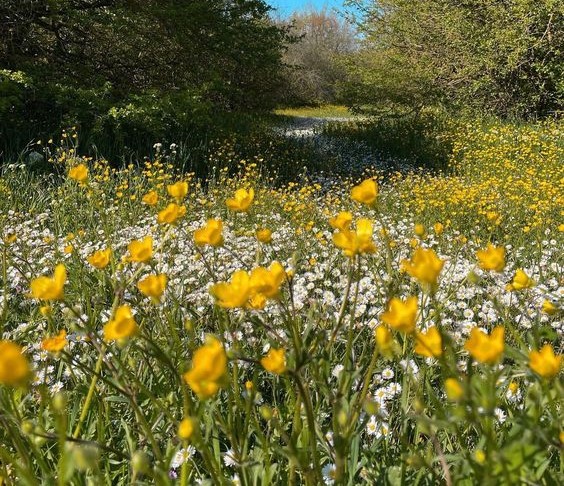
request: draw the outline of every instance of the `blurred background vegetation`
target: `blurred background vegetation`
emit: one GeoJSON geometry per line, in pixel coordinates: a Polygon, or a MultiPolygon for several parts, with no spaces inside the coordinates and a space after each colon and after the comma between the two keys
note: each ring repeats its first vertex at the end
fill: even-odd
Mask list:
{"type": "Polygon", "coordinates": [[[349,122],[328,124],[323,130],[327,136],[361,140],[387,156],[397,156],[427,167],[441,167],[449,151],[447,131],[458,122],[475,118],[519,123],[561,116],[564,109],[564,2],[557,0],[343,0],[348,10],[306,8],[283,18],[264,0],[0,0],[0,164],[37,150],[36,141],[59,137],[64,128],[77,127],[80,152],[103,155],[114,163],[135,161],[150,153],[155,142],[180,144],[184,155],[183,166],[205,172],[210,150],[219,138],[244,146],[247,139],[272,139],[277,147],[288,143],[294,151],[296,142],[269,128],[287,122],[291,114],[353,119],[349,122]],[[326,109],[326,105],[344,105],[350,109],[326,109]]]}

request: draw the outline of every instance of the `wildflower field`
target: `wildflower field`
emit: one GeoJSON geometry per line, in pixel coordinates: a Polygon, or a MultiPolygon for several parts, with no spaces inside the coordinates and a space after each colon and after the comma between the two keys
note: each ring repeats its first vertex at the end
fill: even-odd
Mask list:
{"type": "Polygon", "coordinates": [[[178,170],[162,149],[144,163],[115,170],[106,160],[78,156],[71,133],[43,145],[50,168],[48,175],[30,171],[22,164],[5,165],[0,180],[0,485],[73,484],[256,484],[414,484],[555,485],[564,483],[564,390],[561,373],[564,296],[564,127],[560,122],[534,125],[458,125],[448,169],[445,173],[369,171],[358,177],[274,183],[264,157],[242,160],[229,153],[236,169],[221,169],[221,161],[210,159],[211,175],[205,180],[178,170]]]}

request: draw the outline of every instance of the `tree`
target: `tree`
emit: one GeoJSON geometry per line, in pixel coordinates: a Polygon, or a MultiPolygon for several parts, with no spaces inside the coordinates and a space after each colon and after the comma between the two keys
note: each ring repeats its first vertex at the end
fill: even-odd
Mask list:
{"type": "Polygon", "coordinates": [[[195,118],[199,112],[269,109],[275,102],[272,96],[280,82],[282,48],[287,32],[272,23],[268,16],[270,8],[263,0],[0,0],[0,65],[4,70],[0,75],[0,91],[7,91],[14,102],[0,114],[2,135],[18,133],[31,122],[37,132],[49,132],[61,124],[79,123],[83,127],[99,126],[118,120],[146,128],[152,123],[156,125],[164,120],[178,126],[195,118]],[[18,76],[26,79],[25,85],[17,82],[18,76]]]}
{"type": "Polygon", "coordinates": [[[294,13],[287,22],[290,34],[294,36],[293,42],[289,43],[283,58],[286,68],[285,102],[292,104],[312,104],[336,102],[338,95],[338,85],[345,77],[345,71],[340,62],[344,55],[354,51],[357,44],[356,34],[351,24],[326,9],[319,10],[311,9],[301,12],[294,13]]]}
{"type": "Polygon", "coordinates": [[[402,0],[350,1],[364,10],[364,19],[361,23],[364,39],[363,50],[348,60],[350,77],[347,86],[347,98],[354,104],[414,109],[426,105],[440,104],[452,108],[464,108],[503,116],[534,117],[550,115],[564,108],[564,3],[557,0],[421,0],[417,2],[402,0]]]}

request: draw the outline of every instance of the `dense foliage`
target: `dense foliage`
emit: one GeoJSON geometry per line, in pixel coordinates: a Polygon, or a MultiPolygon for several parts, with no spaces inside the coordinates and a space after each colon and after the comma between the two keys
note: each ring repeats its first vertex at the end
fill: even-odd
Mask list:
{"type": "Polygon", "coordinates": [[[0,94],[0,136],[5,146],[25,144],[33,138],[52,135],[56,129],[79,125],[85,141],[111,140],[131,147],[147,138],[151,145],[160,138],[175,134],[178,140],[192,129],[204,126],[214,112],[266,109],[273,105],[272,92],[278,84],[284,32],[268,19],[269,7],[262,0],[142,0],[0,0],[0,94]]]}
{"type": "Polygon", "coordinates": [[[466,0],[462,1],[442,0],[380,0],[374,1],[352,0],[348,3],[359,5],[365,11],[361,25],[364,35],[364,49],[349,59],[351,79],[346,89],[349,101],[357,106],[374,109],[382,112],[391,108],[395,111],[416,110],[424,106],[441,104],[453,109],[492,114],[504,117],[544,117],[564,110],[564,2],[551,0],[466,0]]]}

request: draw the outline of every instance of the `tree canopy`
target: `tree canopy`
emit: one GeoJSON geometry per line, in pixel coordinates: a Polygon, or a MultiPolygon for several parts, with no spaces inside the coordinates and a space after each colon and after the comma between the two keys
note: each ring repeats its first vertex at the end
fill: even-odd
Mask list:
{"type": "Polygon", "coordinates": [[[129,112],[167,112],[167,102],[176,111],[172,117],[179,122],[178,112],[190,113],[207,107],[218,111],[267,109],[274,103],[271,92],[278,86],[283,43],[287,34],[269,20],[268,13],[270,8],[263,0],[0,0],[0,67],[0,92],[10,97],[10,103],[0,105],[3,118],[27,112],[21,119],[31,119],[46,130],[52,128],[53,120],[59,117],[69,122],[92,124],[94,119],[117,114],[125,116],[129,112]]]}
{"type": "Polygon", "coordinates": [[[437,103],[452,107],[469,109],[506,117],[540,117],[550,115],[564,109],[564,2],[556,0],[403,0],[351,0],[365,12],[361,25],[364,36],[364,48],[356,57],[349,59],[351,76],[347,94],[353,104],[386,107],[393,105],[411,109],[437,103]]]}

